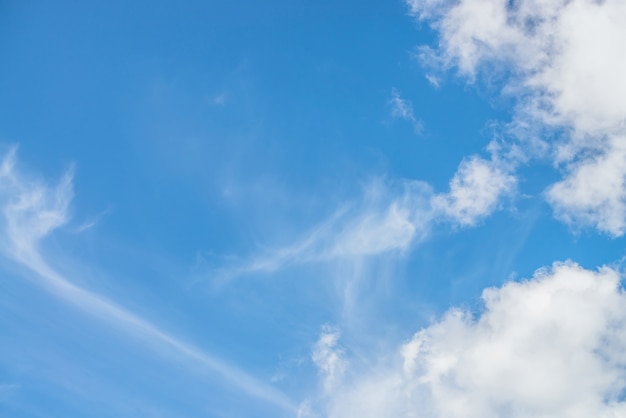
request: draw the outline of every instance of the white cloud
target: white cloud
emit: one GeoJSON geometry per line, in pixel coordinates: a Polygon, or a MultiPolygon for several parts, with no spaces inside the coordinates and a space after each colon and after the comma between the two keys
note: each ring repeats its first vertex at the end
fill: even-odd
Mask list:
{"type": "MultiPolygon", "coordinates": [[[[428,21],[439,33],[438,49],[421,48],[421,56],[426,62],[445,68],[455,68],[471,82],[485,73],[490,78],[495,72],[506,75],[502,93],[518,98],[514,124],[526,126],[542,125],[551,129],[564,130],[565,140],[552,144],[549,154],[556,163],[567,165],[563,181],[549,190],[548,195],[558,217],[569,222],[595,226],[611,235],[621,235],[625,232],[626,208],[621,202],[626,186],[621,179],[623,173],[615,167],[626,163],[623,150],[626,109],[626,57],[626,3],[621,0],[520,0],[512,1],[488,0],[406,0],[411,13],[419,19],[428,21]],[[581,178],[582,173],[613,175],[603,187],[581,178]],[[589,196],[597,197],[598,201],[590,202],[589,196]]],[[[533,138],[523,136],[521,140],[523,146],[533,138]]]]}
{"type": "Polygon", "coordinates": [[[435,88],[439,88],[440,86],[440,82],[439,78],[431,74],[426,74],[425,77],[428,82],[435,88]]]}
{"type": "Polygon", "coordinates": [[[330,418],[352,416],[379,418],[389,417],[436,418],[511,418],[552,417],[574,418],[626,416],[626,404],[622,396],[626,386],[626,296],[620,286],[620,275],[608,267],[595,272],[584,269],[573,263],[565,263],[537,272],[531,280],[488,289],[483,292],[484,311],[478,315],[458,309],[452,309],[438,321],[420,331],[395,353],[393,361],[362,373],[350,370],[357,377],[337,387],[328,401],[322,407],[330,418]]]}
{"type": "Polygon", "coordinates": [[[362,195],[354,201],[341,207],[330,216],[316,225],[302,238],[289,245],[262,250],[248,258],[225,260],[214,268],[208,260],[200,259],[199,278],[209,281],[214,288],[219,289],[235,280],[251,279],[291,268],[312,268],[318,272],[323,271],[319,283],[331,282],[334,293],[328,302],[340,313],[342,323],[353,326],[365,320],[371,313],[368,309],[368,303],[376,303],[377,295],[364,293],[364,289],[371,286],[388,289],[394,285],[383,280],[395,267],[395,262],[405,256],[413,246],[426,239],[433,224],[432,190],[426,183],[406,180],[393,182],[378,179],[370,182],[365,186],[362,195]]]}
{"type": "Polygon", "coordinates": [[[493,160],[489,161],[479,157],[474,156],[462,162],[450,183],[450,192],[433,197],[433,205],[435,210],[439,211],[454,222],[464,226],[474,225],[478,220],[494,211],[498,206],[503,196],[512,194],[516,185],[516,178],[502,169],[493,160]]]}
{"type": "Polygon", "coordinates": [[[421,134],[424,128],[422,121],[415,117],[414,113],[413,106],[410,100],[404,99],[401,97],[399,92],[394,88],[392,91],[392,95],[389,100],[389,104],[391,108],[391,115],[392,117],[405,120],[411,123],[416,134],[421,134]]]}
{"type": "Polygon", "coordinates": [[[341,207],[327,219],[315,226],[305,237],[291,245],[267,251],[239,264],[214,272],[221,280],[229,280],[235,277],[255,273],[270,273],[292,265],[312,263],[321,263],[338,260],[353,260],[392,253],[404,253],[416,242],[423,240],[428,234],[433,214],[431,206],[432,190],[425,182],[404,180],[392,184],[380,179],[375,179],[367,184],[360,199],[341,207]]]}
{"type": "Polygon", "coordinates": [[[111,213],[112,209],[108,208],[80,224],[71,231],[74,233],[79,234],[91,229],[98,225],[103,218],[111,213]]]}
{"type": "Polygon", "coordinates": [[[326,325],[322,329],[319,339],[314,346],[312,352],[312,359],[314,363],[318,368],[323,378],[323,387],[325,393],[330,393],[341,380],[346,368],[346,362],[343,350],[339,347],[338,342],[341,334],[337,328],[326,325]]]}
{"type": "Polygon", "coordinates": [[[594,226],[600,230],[615,236],[622,236],[626,230],[626,219],[624,215],[626,211],[626,137],[613,138],[609,151],[569,164],[565,179],[555,184],[548,189],[547,194],[548,201],[554,206],[556,216],[571,224],[594,226]]]}
{"type": "Polygon", "coordinates": [[[309,401],[303,401],[298,408],[296,416],[298,418],[312,418],[316,417],[316,416],[312,410],[309,401]]]}
{"type": "MultiPolygon", "coordinates": [[[[338,261],[346,261],[358,264],[367,258],[389,255],[404,255],[415,245],[425,240],[434,224],[446,222],[463,227],[472,226],[501,207],[503,200],[515,194],[518,179],[508,171],[510,165],[505,164],[506,156],[495,142],[489,145],[490,159],[473,156],[462,161],[449,186],[449,192],[435,194],[427,183],[414,180],[402,180],[394,182],[376,179],[368,183],[361,198],[342,206],[330,216],[310,230],[306,236],[290,245],[263,251],[246,260],[236,260],[230,265],[210,270],[211,279],[217,284],[223,284],[238,277],[256,274],[272,273],[291,266],[338,261]]],[[[510,146],[507,150],[508,154],[515,153],[510,146]]]]}
{"type": "Polygon", "coordinates": [[[20,261],[36,256],[40,240],[50,232],[67,221],[68,206],[73,196],[71,181],[72,177],[71,170],[66,173],[56,187],[49,187],[41,183],[20,178],[16,171],[16,148],[14,147],[7,154],[3,160],[0,171],[0,201],[3,206],[2,210],[4,217],[4,230],[6,238],[2,243],[4,251],[20,261]]]}
{"type": "Polygon", "coordinates": [[[375,255],[391,251],[405,252],[413,242],[423,240],[427,235],[432,216],[430,205],[432,189],[424,182],[406,180],[401,182],[399,188],[388,187],[383,183],[376,181],[370,184],[366,193],[366,200],[363,205],[365,209],[354,217],[350,216],[331,247],[331,255],[336,256],[360,256],[375,255]]]}
{"type": "Polygon", "coordinates": [[[174,337],[158,327],[103,296],[73,284],[71,280],[48,264],[40,249],[40,244],[48,235],[68,221],[68,208],[73,196],[72,179],[72,172],[67,172],[56,186],[50,186],[34,179],[28,179],[16,168],[15,147],[5,157],[0,166],[0,203],[2,210],[2,232],[0,239],[2,253],[7,257],[19,263],[37,275],[37,284],[85,312],[127,331],[134,336],[138,336],[158,349],[169,349],[198,366],[208,369],[249,396],[266,401],[280,408],[295,411],[297,407],[281,392],[223,360],[174,337]]]}

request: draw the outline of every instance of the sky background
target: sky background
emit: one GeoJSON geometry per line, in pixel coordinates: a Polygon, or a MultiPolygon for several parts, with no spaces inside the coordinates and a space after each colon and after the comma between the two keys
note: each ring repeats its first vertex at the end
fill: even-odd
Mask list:
{"type": "Polygon", "coordinates": [[[626,7],[619,0],[595,1],[484,0],[248,1],[0,2],[0,203],[2,210],[0,277],[0,417],[437,417],[624,416],[626,302],[620,285],[626,225],[626,85],[622,75],[626,69],[626,7]],[[524,382],[524,388],[501,385],[501,379],[524,382]],[[526,392],[539,384],[545,396],[526,392]]]}

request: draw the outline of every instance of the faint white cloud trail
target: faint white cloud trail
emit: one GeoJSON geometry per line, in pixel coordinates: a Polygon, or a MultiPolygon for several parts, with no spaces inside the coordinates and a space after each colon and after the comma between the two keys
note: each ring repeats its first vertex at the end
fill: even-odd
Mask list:
{"type": "Polygon", "coordinates": [[[66,174],[54,189],[21,176],[15,169],[15,156],[16,150],[14,146],[6,155],[0,166],[0,203],[2,207],[4,226],[1,247],[4,254],[36,274],[40,279],[37,284],[82,310],[128,331],[139,332],[152,343],[163,348],[170,348],[187,359],[193,361],[217,374],[228,383],[254,398],[265,401],[285,410],[296,411],[297,407],[287,396],[275,388],[257,379],[235,366],[222,359],[207,353],[194,346],[172,336],[155,325],[102,296],[74,284],[63,275],[49,265],[39,250],[40,241],[53,230],[66,223],[68,206],[73,196],[71,171],[66,174]]]}
{"type": "Polygon", "coordinates": [[[414,115],[413,106],[410,100],[401,97],[399,92],[394,88],[390,99],[389,100],[389,104],[391,108],[391,117],[406,120],[412,124],[414,129],[414,133],[419,134],[423,133],[424,127],[423,122],[414,115]]]}

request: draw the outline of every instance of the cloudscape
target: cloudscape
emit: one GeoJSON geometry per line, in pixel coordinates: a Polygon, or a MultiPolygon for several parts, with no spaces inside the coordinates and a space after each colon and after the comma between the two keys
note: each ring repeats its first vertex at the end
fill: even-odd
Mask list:
{"type": "Polygon", "coordinates": [[[626,294],[623,288],[626,216],[626,2],[620,0],[429,0],[181,2],[138,1],[32,3],[9,1],[0,5],[0,312],[0,416],[10,418],[50,417],[545,418],[626,417],[626,294]]]}

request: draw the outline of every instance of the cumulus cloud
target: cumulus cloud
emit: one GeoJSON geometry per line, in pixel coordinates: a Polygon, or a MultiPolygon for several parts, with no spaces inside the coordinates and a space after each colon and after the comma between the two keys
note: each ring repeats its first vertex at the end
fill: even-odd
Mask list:
{"type": "Polygon", "coordinates": [[[431,325],[418,332],[398,350],[389,363],[362,373],[351,369],[356,378],[336,388],[328,402],[321,407],[329,418],[356,416],[367,418],[400,417],[450,418],[611,417],[626,416],[626,403],[623,398],[626,382],[626,296],[620,285],[620,274],[609,268],[591,271],[569,262],[538,271],[531,280],[508,283],[499,288],[486,289],[483,293],[484,310],[478,314],[459,309],[452,309],[431,325]]]}
{"type": "MultiPolygon", "coordinates": [[[[548,198],[559,218],[582,225],[590,225],[613,235],[623,235],[626,220],[624,173],[615,167],[626,164],[626,157],[622,151],[625,138],[624,121],[626,117],[626,58],[626,3],[620,0],[557,0],[553,1],[533,0],[502,1],[498,0],[407,0],[410,11],[416,18],[429,22],[439,34],[439,43],[436,49],[422,48],[419,54],[425,63],[443,68],[454,68],[471,82],[484,75],[490,78],[496,74],[503,75],[502,93],[518,98],[513,123],[519,126],[541,125],[561,133],[562,140],[550,142],[549,152],[555,163],[564,167],[564,180],[548,190],[548,198]],[[599,188],[593,181],[582,179],[588,173],[614,176],[604,185],[599,188]]],[[[523,135],[518,139],[527,145],[533,138],[523,135]]]]}
{"type": "Polygon", "coordinates": [[[493,161],[486,160],[477,156],[473,156],[462,162],[450,183],[450,189],[448,193],[438,195],[433,198],[434,208],[459,225],[466,226],[474,225],[478,220],[491,213],[497,208],[503,197],[512,194],[517,182],[516,178],[501,168],[493,161]]]}
{"type": "Polygon", "coordinates": [[[12,148],[5,156],[0,165],[0,195],[1,221],[0,247],[2,255],[22,265],[37,276],[36,284],[83,311],[143,339],[156,349],[168,349],[196,365],[211,371],[228,383],[252,397],[263,400],[283,409],[295,411],[296,407],[283,393],[224,360],[200,349],[169,334],[152,323],[103,296],[77,285],[47,262],[40,247],[44,239],[56,229],[64,225],[69,219],[69,206],[73,196],[72,171],[67,172],[56,185],[51,185],[37,179],[28,177],[17,168],[16,148],[12,148]]]}
{"type": "Polygon", "coordinates": [[[608,151],[574,162],[568,166],[568,172],[565,179],[551,186],[546,192],[548,200],[553,206],[557,216],[566,222],[575,225],[590,225],[615,236],[623,235],[626,230],[626,182],[626,137],[617,137],[612,139],[608,151]]]}

